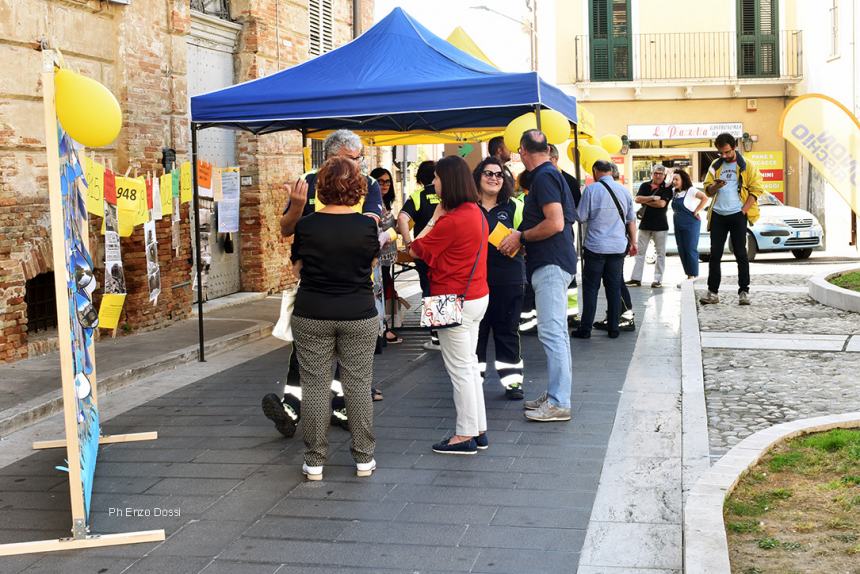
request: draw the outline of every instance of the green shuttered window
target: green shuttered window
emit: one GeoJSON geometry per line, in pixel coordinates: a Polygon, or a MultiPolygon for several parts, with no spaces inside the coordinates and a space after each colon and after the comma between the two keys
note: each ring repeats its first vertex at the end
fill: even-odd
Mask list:
{"type": "Polygon", "coordinates": [[[590,64],[592,81],[628,81],[632,79],[632,51],[630,17],[630,0],[589,0],[590,18],[590,64]]]}
{"type": "Polygon", "coordinates": [[[778,22],[778,0],[738,0],[737,10],[738,72],[738,77],[775,77],[779,75],[778,22]]]}

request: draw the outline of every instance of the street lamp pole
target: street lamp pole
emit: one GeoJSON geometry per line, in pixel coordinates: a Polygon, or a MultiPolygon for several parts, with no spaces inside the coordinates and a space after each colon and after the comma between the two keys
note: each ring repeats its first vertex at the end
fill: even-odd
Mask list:
{"type": "Polygon", "coordinates": [[[514,22],[526,28],[529,34],[530,46],[530,66],[532,71],[537,71],[538,55],[537,51],[536,8],[536,0],[526,0],[526,5],[531,14],[531,22],[525,20],[521,20],[499,11],[486,5],[482,5],[470,6],[471,9],[488,11],[514,22]]]}

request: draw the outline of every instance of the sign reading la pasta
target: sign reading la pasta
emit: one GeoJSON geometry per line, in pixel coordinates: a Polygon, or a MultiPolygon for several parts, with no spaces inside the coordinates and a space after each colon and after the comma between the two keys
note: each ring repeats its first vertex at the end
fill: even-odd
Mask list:
{"type": "Polygon", "coordinates": [[[728,133],[739,139],[743,134],[743,123],[707,123],[705,124],[656,124],[628,125],[627,137],[632,141],[655,140],[705,140],[714,139],[721,133],[728,133]]]}

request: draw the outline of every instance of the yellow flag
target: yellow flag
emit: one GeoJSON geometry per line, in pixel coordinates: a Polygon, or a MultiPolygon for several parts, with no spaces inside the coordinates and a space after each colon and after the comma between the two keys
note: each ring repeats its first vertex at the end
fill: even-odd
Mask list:
{"type": "Polygon", "coordinates": [[[89,213],[103,218],[104,212],[104,176],[105,168],[91,159],[90,157],[84,156],[82,162],[87,185],[86,206],[89,213]]]}
{"type": "Polygon", "coordinates": [[[162,216],[172,214],[172,174],[168,172],[160,176],[160,197],[162,216]]]}
{"type": "Polygon", "coordinates": [[[860,214],[860,194],[858,194],[856,178],[860,159],[860,122],[847,108],[834,99],[822,94],[807,94],[796,99],[784,110],[780,124],[780,132],[783,138],[793,145],[822,175],[845,200],[856,214],[860,214]]]}
{"type": "Polygon", "coordinates": [[[180,167],[180,203],[184,203],[192,200],[193,196],[192,183],[192,166],[190,162],[183,162],[180,167]]]}
{"type": "Polygon", "coordinates": [[[127,236],[131,233],[123,233],[128,231],[129,226],[133,227],[145,223],[149,218],[149,212],[147,207],[145,179],[139,178],[116,177],[116,186],[118,217],[121,236],[127,236]]]}

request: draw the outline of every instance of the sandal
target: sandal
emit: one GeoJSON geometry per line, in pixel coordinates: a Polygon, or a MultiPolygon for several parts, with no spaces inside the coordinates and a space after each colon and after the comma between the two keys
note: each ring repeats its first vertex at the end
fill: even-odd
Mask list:
{"type": "Polygon", "coordinates": [[[384,397],[383,396],[382,392],[378,388],[372,387],[371,390],[371,395],[372,399],[374,402],[378,401],[382,401],[384,397]]]}
{"type": "Polygon", "coordinates": [[[398,344],[403,342],[403,339],[394,332],[390,330],[387,330],[384,335],[385,336],[385,340],[387,344],[398,344]]]}

